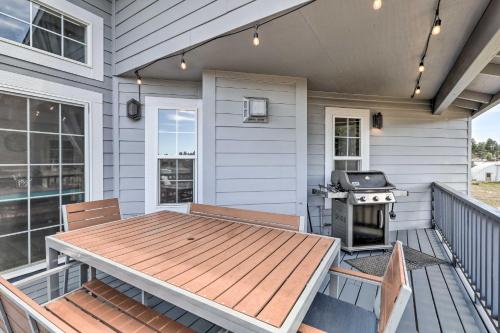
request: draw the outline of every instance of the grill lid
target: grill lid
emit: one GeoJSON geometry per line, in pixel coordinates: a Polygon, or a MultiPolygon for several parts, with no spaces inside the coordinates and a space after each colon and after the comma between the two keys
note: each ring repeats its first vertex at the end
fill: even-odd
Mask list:
{"type": "Polygon", "coordinates": [[[340,190],[347,191],[367,191],[380,190],[387,191],[395,188],[395,186],[388,181],[385,175],[382,171],[346,171],[336,170],[332,172],[331,177],[332,184],[340,190]]]}

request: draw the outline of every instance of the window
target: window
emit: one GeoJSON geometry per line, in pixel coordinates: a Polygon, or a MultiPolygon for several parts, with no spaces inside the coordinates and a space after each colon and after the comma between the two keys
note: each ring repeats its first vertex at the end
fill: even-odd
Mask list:
{"type": "Polygon", "coordinates": [[[0,40],[6,43],[0,43],[0,53],[16,58],[64,71],[94,79],[103,80],[103,19],[92,13],[65,0],[3,0],[0,9],[0,40]]]}
{"type": "Polygon", "coordinates": [[[86,29],[86,25],[78,22],[64,15],[35,2],[24,0],[5,0],[1,8],[0,6],[0,37],[54,54],[62,56],[85,64],[87,60],[86,29]]]}
{"type": "Polygon", "coordinates": [[[61,230],[62,220],[60,213],[60,205],[70,203],[85,201],[85,108],[81,106],[5,93],[0,93],[0,271],[38,261],[45,258],[45,248],[44,237],[61,230]]]}
{"type": "Polygon", "coordinates": [[[160,209],[184,209],[187,203],[195,202],[197,197],[198,151],[198,143],[197,126],[200,104],[199,100],[191,100],[147,97],[146,102],[146,153],[145,157],[146,175],[146,208],[148,212],[160,209]]]}

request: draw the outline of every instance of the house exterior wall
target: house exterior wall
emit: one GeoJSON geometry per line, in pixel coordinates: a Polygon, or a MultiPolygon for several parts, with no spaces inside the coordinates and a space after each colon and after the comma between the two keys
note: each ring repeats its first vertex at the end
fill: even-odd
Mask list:
{"type": "Polygon", "coordinates": [[[139,64],[147,63],[166,55],[174,53],[219,35],[303,3],[308,0],[282,0],[278,1],[258,0],[235,0],[231,1],[219,0],[167,0],[163,1],[147,0],[116,0],[115,12],[116,52],[116,74],[121,74],[132,69],[139,64]]]}
{"type": "MultiPolygon", "coordinates": [[[[383,126],[382,130],[370,129],[370,169],[384,171],[390,181],[398,187],[409,191],[409,196],[397,198],[395,209],[398,218],[391,224],[391,229],[425,228],[431,226],[431,202],[430,183],[436,181],[445,183],[456,189],[467,193],[469,185],[469,151],[470,113],[457,108],[448,110],[441,116],[431,115],[429,101],[424,101],[355,95],[309,92],[308,97],[308,201],[313,225],[316,232],[319,225],[319,206],[324,205],[324,199],[311,195],[311,189],[319,184],[324,184],[325,106],[350,108],[369,109],[371,114],[379,112],[383,114],[383,126]]],[[[324,212],[324,222],[331,220],[330,209],[324,212]]]]}
{"type": "MultiPolygon", "coordinates": [[[[117,154],[115,154],[115,192],[120,201],[122,216],[126,217],[145,213],[145,154],[145,147],[144,143],[145,137],[145,117],[137,122],[126,117],[126,102],[133,98],[138,99],[138,87],[134,79],[116,78],[115,87],[117,92],[115,103],[116,125],[115,132],[117,154]]],[[[201,82],[184,82],[146,79],[141,87],[141,102],[143,106],[143,117],[144,115],[144,104],[145,96],[201,99],[201,82]]]]}
{"type": "MultiPolygon", "coordinates": [[[[103,97],[103,136],[104,140],[103,155],[103,162],[104,166],[103,175],[103,195],[105,199],[113,196],[113,143],[112,128],[113,124],[112,115],[112,13],[112,0],[67,0],[72,3],[103,18],[104,26],[104,81],[90,79],[51,68],[39,64],[28,62],[0,54],[0,69],[3,70],[62,84],[75,87],[102,93],[103,97]]],[[[61,91],[61,96],[65,93],[61,91]]]]}

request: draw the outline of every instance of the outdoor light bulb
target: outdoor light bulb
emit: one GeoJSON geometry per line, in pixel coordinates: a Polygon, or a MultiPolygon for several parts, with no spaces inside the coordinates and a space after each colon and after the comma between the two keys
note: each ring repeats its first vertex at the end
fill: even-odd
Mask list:
{"type": "Polygon", "coordinates": [[[375,10],[379,10],[382,6],[382,0],[374,0],[373,5],[373,9],[375,10]]]}
{"type": "Polygon", "coordinates": [[[441,19],[439,18],[438,17],[434,24],[432,30],[432,34],[434,35],[438,35],[441,31],[441,19]]]}
{"type": "Polygon", "coordinates": [[[182,58],[180,66],[182,70],[186,70],[187,69],[187,65],[184,59],[185,58],[182,58]]]}
{"type": "Polygon", "coordinates": [[[142,80],[139,76],[136,81],[138,85],[141,85],[142,84],[142,80]]]}
{"type": "Polygon", "coordinates": [[[424,72],[425,68],[423,61],[421,61],[419,65],[419,69],[418,67],[419,72],[424,72]]]}
{"type": "Polygon", "coordinates": [[[420,86],[417,86],[415,90],[415,94],[418,95],[422,92],[421,91],[420,86]]]}
{"type": "Polygon", "coordinates": [[[260,43],[259,36],[257,31],[255,31],[253,35],[253,44],[254,46],[258,46],[260,43]]]}

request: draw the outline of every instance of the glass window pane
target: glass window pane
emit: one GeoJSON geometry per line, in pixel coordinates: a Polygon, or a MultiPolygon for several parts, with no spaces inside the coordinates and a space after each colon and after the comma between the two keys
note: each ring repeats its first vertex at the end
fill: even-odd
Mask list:
{"type": "Polygon", "coordinates": [[[63,135],[61,136],[62,156],[62,163],[84,163],[84,138],[80,136],[71,136],[63,135]]]}
{"type": "Polygon", "coordinates": [[[59,104],[51,101],[38,100],[34,99],[30,99],[30,130],[33,131],[50,132],[57,133],[59,130],[59,104]]]}
{"type": "Polygon", "coordinates": [[[0,148],[1,164],[27,164],[27,133],[4,131],[0,130],[0,148]]]}
{"type": "Polygon", "coordinates": [[[62,129],[62,133],[73,134],[79,134],[84,135],[84,109],[83,107],[61,104],[62,129]]]}
{"type": "Polygon", "coordinates": [[[46,227],[53,225],[60,225],[59,213],[60,211],[59,196],[54,197],[31,199],[30,207],[31,225],[31,229],[34,229],[46,227]]]}
{"type": "Polygon", "coordinates": [[[4,94],[0,94],[0,128],[23,130],[27,130],[27,116],[26,112],[27,100],[26,98],[10,95],[4,94]]]}
{"type": "Polygon", "coordinates": [[[348,160],[347,163],[347,170],[350,171],[359,171],[359,160],[348,160]]]}
{"type": "Polygon", "coordinates": [[[360,127],[360,119],[349,119],[348,122],[349,126],[348,127],[348,136],[351,137],[359,137],[360,127]]]}
{"type": "Polygon", "coordinates": [[[24,265],[28,263],[28,234],[26,233],[10,236],[0,238],[0,271],[6,270],[12,268],[19,266],[24,265]]]}
{"type": "Polygon", "coordinates": [[[27,166],[0,166],[0,200],[13,199],[26,198],[27,196],[28,183],[27,176],[27,166]]]}
{"type": "Polygon", "coordinates": [[[4,15],[0,14],[0,37],[11,40],[15,42],[21,43],[26,45],[30,45],[30,28],[29,24],[22,22],[4,15]]]}
{"type": "Polygon", "coordinates": [[[86,27],[78,23],[69,20],[65,18],[64,21],[64,36],[68,37],[81,42],[85,44],[85,33],[86,27]]]}
{"type": "Polygon", "coordinates": [[[56,134],[48,134],[30,133],[30,162],[34,164],[59,164],[59,136],[56,134]]]}
{"type": "Polygon", "coordinates": [[[345,171],[346,169],[346,161],[344,160],[335,160],[334,163],[335,161],[334,168],[336,170],[341,170],[345,171]]]}
{"type": "Polygon", "coordinates": [[[343,138],[335,138],[335,156],[347,156],[347,139],[343,138]]]}
{"type": "Polygon", "coordinates": [[[165,181],[176,180],[177,178],[177,166],[176,160],[172,159],[167,159],[169,160],[161,160],[160,163],[160,179],[161,181],[165,181]]]}
{"type": "Polygon", "coordinates": [[[178,122],[178,131],[181,132],[186,132],[195,133],[196,129],[196,115],[195,111],[179,111],[177,116],[178,122]]]}
{"type": "Polygon", "coordinates": [[[345,118],[335,118],[335,136],[347,136],[347,119],[345,118]]]}
{"type": "Polygon", "coordinates": [[[34,47],[54,54],[61,55],[61,36],[55,34],[39,28],[33,27],[32,39],[33,37],[32,46],[34,47]]]}
{"type": "Polygon", "coordinates": [[[75,203],[83,202],[85,198],[83,193],[79,194],[62,195],[62,205],[70,204],[75,203]]]}
{"type": "Polygon", "coordinates": [[[73,41],[66,38],[64,38],[64,51],[63,55],[67,58],[75,60],[84,63],[86,62],[86,49],[85,45],[73,41]]]}
{"type": "Polygon", "coordinates": [[[193,182],[191,181],[179,181],[178,184],[178,202],[182,203],[193,202],[193,182]]]}
{"type": "Polygon", "coordinates": [[[181,155],[195,155],[196,149],[196,137],[194,133],[193,134],[189,133],[179,133],[178,136],[178,154],[181,155]]]}
{"type": "Polygon", "coordinates": [[[178,173],[177,171],[178,176],[177,179],[180,180],[193,180],[194,178],[194,160],[189,159],[187,160],[180,159],[179,161],[178,159],[178,173]]]}
{"type": "Polygon", "coordinates": [[[52,235],[59,231],[59,227],[55,227],[53,228],[49,228],[35,231],[31,232],[31,263],[36,262],[45,259],[46,252],[45,249],[45,237],[52,235]]]}
{"type": "Polygon", "coordinates": [[[160,133],[158,139],[158,154],[163,155],[175,155],[176,153],[176,134],[174,133],[160,133]]]}
{"type": "Polygon", "coordinates": [[[349,156],[360,156],[360,139],[354,139],[350,138],[349,141],[349,147],[348,152],[349,150],[349,156]]]}
{"type": "Polygon", "coordinates": [[[160,173],[159,177],[160,185],[160,197],[159,199],[160,203],[176,203],[177,201],[176,195],[177,181],[175,181],[177,178],[177,161],[172,159],[167,160],[160,160],[160,173]]]}
{"type": "MultiPolygon", "coordinates": [[[[14,200],[16,201],[0,202],[0,235],[11,234],[9,233],[19,232],[27,230],[28,226],[28,200],[14,200]]],[[[3,243],[3,238],[0,238],[0,243],[3,243]]]]}
{"type": "Polygon", "coordinates": [[[62,192],[65,193],[80,192],[84,192],[84,188],[85,184],[84,179],[84,166],[62,166],[62,192]]]}
{"type": "Polygon", "coordinates": [[[173,109],[160,109],[158,113],[158,129],[160,133],[163,132],[176,132],[176,120],[177,116],[176,115],[177,111],[173,109]]]}
{"type": "Polygon", "coordinates": [[[30,17],[30,4],[28,0],[2,0],[1,3],[0,12],[7,14],[25,21],[29,23],[30,17]]]}
{"type": "Polygon", "coordinates": [[[51,166],[31,166],[31,196],[33,197],[59,194],[59,165],[53,165],[51,166]]]}
{"type": "Polygon", "coordinates": [[[61,15],[52,12],[48,9],[40,6],[34,3],[33,3],[32,7],[33,11],[33,24],[59,34],[61,34],[61,15]]]}

